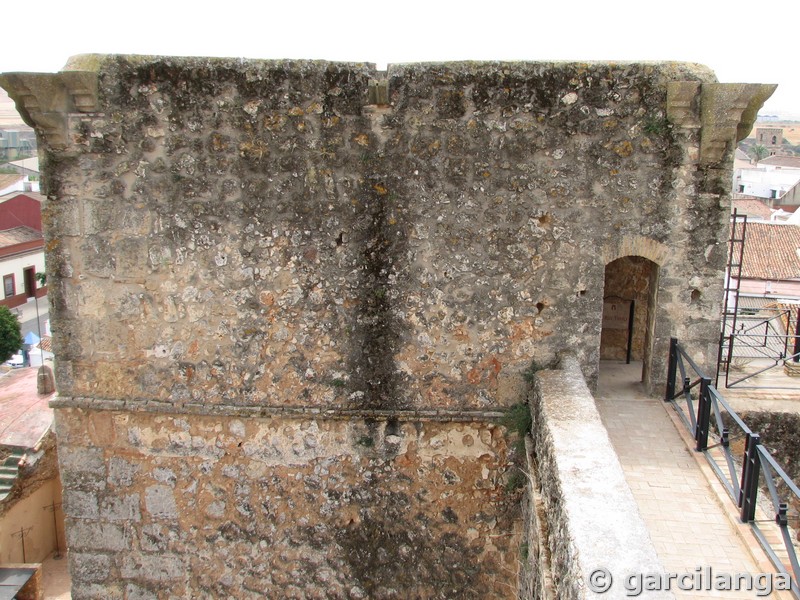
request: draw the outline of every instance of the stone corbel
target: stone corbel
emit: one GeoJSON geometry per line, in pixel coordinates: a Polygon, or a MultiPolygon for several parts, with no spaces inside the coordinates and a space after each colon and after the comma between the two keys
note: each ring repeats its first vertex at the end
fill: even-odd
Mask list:
{"type": "Polygon", "coordinates": [[[777,85],[753,84],[731,84],[709,83],[702,86],[701,101],[701,119],[702,123],[700,156],[701,162],[707,164],[719,162],[728,146],[736,143],[748,135],[754,123],[759,109],[775,90],[777,85]]]}
{"type": "Polygon", "coordinates": [[[700,127],[700,164],[705,165],[720,163],[728,147],[746,137],[751,130],[759,109],[775,90],[777,86],[773,84],[743,84],[683,82],[670,82],[667,89],[667,115],[674,125],[680,128],[696,129],[700,127]]]}
{"type": "Polygon", "coordinates": [[[84,71],[66,71],[59,74],[65,85],[72,100],[72,104],[76,112],[85,113],[97,112],[98,108],[98,80],[97,73],[84,71]]]}
{"type": "Polygon", "coordinates": [[[39,73],[9,73],[0,75],[0,84],[15,102],[18,111],[25,122],[36,130],[50,149],[63,150],[69,145],[68,126],[70,114],[96,112],[98,107],[97,88],[97,74],[93,72],[69,71],[55,74],[39,73]]]}
{"type": "Polygon", "coordinates": [[[699,117],[699,109],[698,102],[701,83],[692,81],[676,81],[668,83],[667,90],[667,116],[670,122],[675,126],[684,129],[698,129],[701,125],[699,117]]]}

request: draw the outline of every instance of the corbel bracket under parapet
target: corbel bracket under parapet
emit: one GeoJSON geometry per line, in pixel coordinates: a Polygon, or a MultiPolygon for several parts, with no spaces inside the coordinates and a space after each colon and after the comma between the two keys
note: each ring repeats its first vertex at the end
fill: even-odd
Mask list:
{"type": "Polygon", "coordinates": [[[701,125],[699,115],[699,94],[701,83],[694,81],[674,81],[667,84],[667,116],[670,122],[675,126],[684,129],[699,129],[701,125]]]}
{"type": "Polygon", "coordinates": [[[39,135],[51,149],[57,150],[66,148],[69,144],[68,131],[68,118],[70,114],[96,112],[98,108],[97,73],[85,71],[69,71],[55,74],[41,73],[8,73],[0,75],[0,84],[15,102],[18,111],[25,122],[36,130],[39,135]]]}
{"type": "Polygon", "coordinates": [[[758,111],[777,88],[776,84],[742,84],[704,83],[680,81],[669,83],[667,89],[667,116],[676,127],[687,129],[700,129],[700,163],[706,165],[719,163],[728,147],[746,137],[752,128],[758,111]]]}

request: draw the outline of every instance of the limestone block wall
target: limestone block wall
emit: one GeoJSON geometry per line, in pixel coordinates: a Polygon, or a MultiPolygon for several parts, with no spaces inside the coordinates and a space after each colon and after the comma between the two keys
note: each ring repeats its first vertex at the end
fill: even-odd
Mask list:
{"type": "Polygon", "coordinates": [[[510,458],[493,419],[525,395],[524,371],[570,347],[591,384],[598,368],[605,265],[620,256],[641,255],[659,265],[651,351],[645,360],[654,385],[664,379],[669,336],[678,336],[693,355],[712,360],[721,288],[732,141],[764,100],[761,86],[721,86],[706,68],[691,64],[481,63],[398,65],[381,74],[368,64],[153,57],[91,56],[77,58],[60,74],[6,74],[0,78],[39,137],[46,203],[44,216],[58,392],[57,419],[75,597],[128,597],[225,595],[234,591],[289,597],[513,597],[521,537],[504,491],[510,458]]]}
{"type": "Polygon", "coordinates": [[[389,422],[183,415],[107,410],[61,409],[57,414],[74,598],[194,598],[199,597],[280,598],[514,598],[519,549],[519,494],[504,488],[507,477],[506,448],[502,428],[479,423],[389,422]]]}

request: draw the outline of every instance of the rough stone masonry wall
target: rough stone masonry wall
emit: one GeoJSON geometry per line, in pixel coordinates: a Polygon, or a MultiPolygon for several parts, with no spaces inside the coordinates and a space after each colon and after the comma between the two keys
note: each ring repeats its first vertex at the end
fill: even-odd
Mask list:
{"type": "Polygon", "coordinates": [[[573,348],[590,382],[597,373],[605,263],[627,254],[643,255],[661,265],[652,374],[662,379],[669,335],[677,335],[694,356],[709,356],[719,301],[731,142],[743,113],[755,117],[755,90],[717,88],[708,69],[686,64],[470,63],[392,66],[371,102],[370,80],[382,77],[366,64],[85,56],[61,74],[0,76],[39,137],[47,202],[44,216],[58,388],[57,418],[75,597],[191,596],[272,590],[288,597],[513,597],[520,536],[503,488],[510,457],[491,418],[524,395],[523,371],[533,362],[549,364],[563,347],[573,348]]]}
{"type": "Polygon", "coordinates": [[[208,60],[111,58],[100,61],[96,111],[70,117],[64,151],[46,151],[48,266],[55,279],[51,299],[57,321],[58,379],[61,396],[155,400],[171,403],[407,409],[417,407],[480,409],[515,402],[520,396],[518,373],[534,360],[545,365],[564,347],[574,348],[590,381],[597,375],[604,267],[627,244],[661,262],[655,356],[665,355],[669,336],[675,335],[707,357],[709,336],[703,324],[715,324],[724,255],[724,198],[707,192],[728,189],[698,165],[700,131],[672,126],[667,118],[667,84],[672,80],[711,81],[710,72],[692,65],[518,64],[421,65],[393,67],[387,76],[391,107],[367,106],[367,85],[374,72],[365,65],[208,60]]]}
{"type": "Polygon", "coordinates": [[[337,420],[246,418],[61,409],[57,417],[68,520],[68,535],[74,598],[513,598],[519,551],[519,494],[505,489],[505,442],[501,428],[482,423],[384,422],[337,420]]]}

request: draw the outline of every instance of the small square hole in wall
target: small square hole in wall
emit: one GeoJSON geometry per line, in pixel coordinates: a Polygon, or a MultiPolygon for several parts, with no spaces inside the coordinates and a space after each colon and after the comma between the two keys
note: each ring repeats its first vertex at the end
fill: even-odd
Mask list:
{"type": "Polygon", "coordinates": [[[381,106],[389,105],[388,81],[384,80],[372,80],[369,82],[368,93],[368,100],[369,104],[381,106]]]}

